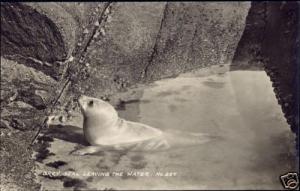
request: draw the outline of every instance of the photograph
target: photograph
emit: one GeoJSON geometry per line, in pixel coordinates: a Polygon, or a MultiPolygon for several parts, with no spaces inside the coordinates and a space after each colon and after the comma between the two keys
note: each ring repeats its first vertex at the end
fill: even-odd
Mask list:
{"type": "Polygon", "coordinates": [[[62,191],[135,190],[299,190],[299,122],[300,76],[300,1],[104,1],[61,1],[45,2],[23,1],[15,2],[5,1],[1,3],[1,55],[0,102],[1,106],[0,125],[0,191],[62,191]]]}

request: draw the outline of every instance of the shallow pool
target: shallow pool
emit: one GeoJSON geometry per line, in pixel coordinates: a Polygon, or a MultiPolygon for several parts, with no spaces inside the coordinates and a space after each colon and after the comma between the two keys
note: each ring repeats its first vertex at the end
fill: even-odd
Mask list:
{"type": "MultiPolygon", "coordinates": [[[[46,173],[57,172],[57,176],[40,176],[44,189],[71,189],[75,187],[83,189],[103,189],[107,188],[122,189],[282,189],[279,176],[289,171],[295,171],[294,136],[290,131],[275,97],[269,77],[262,71],[229,71],[224,66],[217,68],[207,68],[183,74],[175,78],[166,79],[132,90],[138,97],[124,103],[118,110],[119,116],[128,120],[138,121],[160,129],[167,132],[181,132],[206,133],[217,137],[207,143],[184,147],[176,145],[170,150],[150,153],[142,152],[117,152],[109,151],[101,152],[95,155],[79,156],[73,156],[68,153],[85,144],[81,129],[82,119],[80,115],[60,128],[53,127],[49,135],[55,137],[49,149],[54,154],[40,163],[36,173],[42,175],[46,173]],[[56,168],[50,165],[57,161],[62,161],[66,163],[56,168]]],[[[173,140],[176,142],[176,135],[173,140]]]]}

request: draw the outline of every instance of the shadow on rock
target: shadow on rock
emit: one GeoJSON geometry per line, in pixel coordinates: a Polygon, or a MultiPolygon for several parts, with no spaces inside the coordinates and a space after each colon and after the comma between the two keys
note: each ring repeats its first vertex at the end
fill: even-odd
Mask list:
{"type": "Polygon", "coordinates": [[[80,144],[86,146],[90,145],[89,144],[85,139],[83,135],[83,131],[82,129],[75,126],[65,125],[67,126],[59,125],[51,125],[47,130],[45,133],[49,136],[69,142],[80,144]]]}

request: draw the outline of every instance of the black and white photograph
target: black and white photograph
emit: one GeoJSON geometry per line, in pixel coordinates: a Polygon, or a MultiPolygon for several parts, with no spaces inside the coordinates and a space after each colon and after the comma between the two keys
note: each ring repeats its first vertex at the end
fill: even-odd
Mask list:
{"type": "Polygon", "coordinates": [[[0,130],[0,191],[151,190],[299,190],[299,130],[300,70],[300,1],[183,1],[123,2],[119,1],[101,2],[8,2],[1,2],[1,62],[0,99],[1,107],[0,130]]]}

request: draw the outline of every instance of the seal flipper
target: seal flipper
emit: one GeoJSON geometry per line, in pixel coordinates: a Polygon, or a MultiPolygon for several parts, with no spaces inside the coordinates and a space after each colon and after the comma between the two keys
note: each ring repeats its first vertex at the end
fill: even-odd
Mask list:
{"type": "Polygon", "coordinates": [[[82,155],[80,156],[84,155],[96,153],[100,151],[102,151],[105,149],[101,146],[88,146],[84,147],[84,148],[72,151],[70,154],[75,155],[82,155]]]}
{"type": "Polygon", "coordinates": [[[126,143],[111,145],[103,145],[89,146],[76,150],[73,151],[69,154],[82,156],[84,155],[93,154],[102,151],[126,151],[124,150],[131,151],[157,151],[166,150],[170,148],[170,146],[167,141],[163,139],[161,137],[159,138],[155,138],[143,141],[138,141],[134,142],[126,143]]]}
{"type": "Polygon", "coordinates": [[[131,144],[119,144],[115,145],[101,145],[89,146],[79,149],[73,151],[69,154],[76,155],[80,155],[80,156],[84,155],[93,154],[102,151],[120,151],[129,150],[135,145],[131,144]]]}

